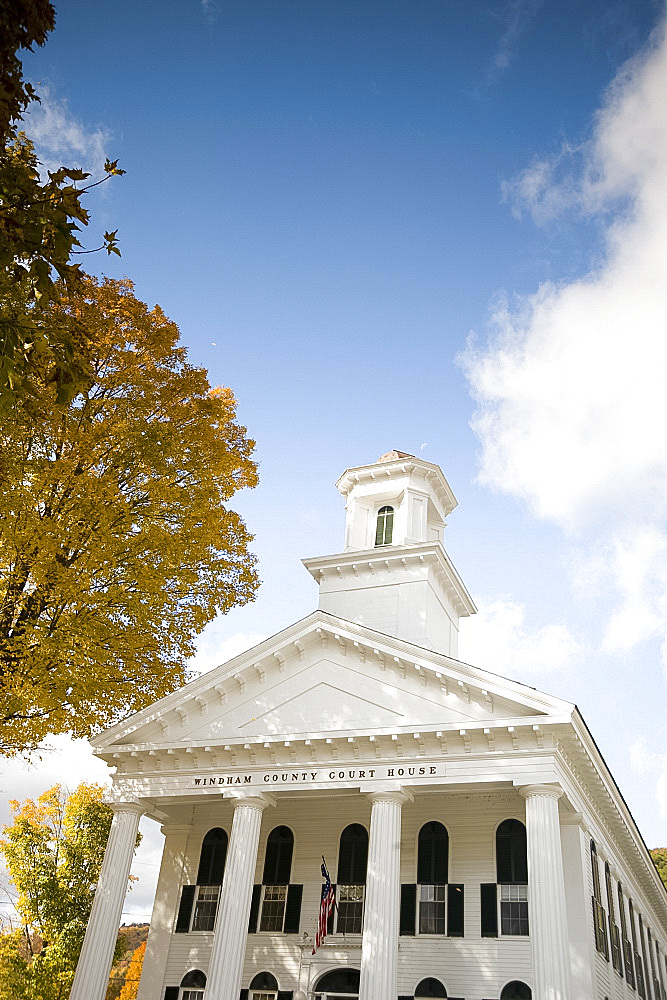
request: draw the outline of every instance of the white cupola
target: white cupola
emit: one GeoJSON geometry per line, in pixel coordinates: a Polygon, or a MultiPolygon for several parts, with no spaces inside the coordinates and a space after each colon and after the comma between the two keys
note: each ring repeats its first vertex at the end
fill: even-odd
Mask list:
{"type": "Polygon", "coordinates": [[[459,618],[476,612],[475,606],[444,548],[445,518],[458,504],[439,466],[402,452],[392,451],[383,455],[376,463],[346,470],[336,485],[346,501],[345,551],[336,555],[304,560],[304,564],[320,585],[319,608],[337,616],[452,656],[457,656],[459,618]]]}

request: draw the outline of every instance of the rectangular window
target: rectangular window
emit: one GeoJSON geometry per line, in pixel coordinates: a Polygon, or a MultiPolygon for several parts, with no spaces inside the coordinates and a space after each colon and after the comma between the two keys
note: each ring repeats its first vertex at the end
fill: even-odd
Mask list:
{"type": "Polygon", "coordinates": [[[191,927],[192,931],[213,931],[214,927],[220,890],[220,886],[198,886],[193,918],[191,927]]]}
{"type": "Polygon", "coordinates": [[[446,885],[419,885],[419,934],[445,934],[446,912],[446,885]]]}
{"type": "Polygon", "coordinates": [[[593,896],[592,901],[594,921],[594,928],[596,949],[609,961],[609,950],[608,943],[606,914],[604,909],[595,896],[593,896]]]}
{"type": "Polygon", "coordinates": [[[183,990],[181,995],[183,1000],[203,1000],[204,995],[204,991],[196,989],[192,990],[188,989],[183,990]]]}
{"type": "Polygon", "coordinates": [[[337,933],[361,933],[362,927],[364,892],[365,885],[339,885],[337,933]]]}
{"type": "Polygon", "coordinates": [[[500,886],[500,900],[501,934],[506,935],[529,935],[528,917],[527,884],[506,884],[500,886]]]}
{"type": "Polygon", "coordinates": [[[623,970],[622,953],[620,933],[618,926],[614,923],[610,921],[610,935],[611,943],[612,963],[615,970],[621,975],[623,975],[623,970]]]}
{"type": "Polygon", "coordinates": [[[281,932],[283,928],[284,915],[287,896],[287,885],[268,885],[264,887],[264,893],[260,925],[260,931],[268,931],[281,932]]]}

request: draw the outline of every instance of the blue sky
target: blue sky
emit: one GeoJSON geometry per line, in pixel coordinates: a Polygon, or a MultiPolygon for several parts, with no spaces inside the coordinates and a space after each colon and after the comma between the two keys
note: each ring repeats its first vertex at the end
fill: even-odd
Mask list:
{"type": "MultiPolygon", "coordinates": [[[[312,611],[318,595],[299,559],[342,548],[344,506],[333,484],[342,471],[396,447],[441,464],[460,503],[449,523],[446,546],[481,610],[462,632],[461,657],[578,703],[650,846],[667,844],[667,751],[665,701],[667,602],[667,419],[664,383],[667,243],[667,52],[664,5],[657,2],[361,0],[105,3],[60,3],[56,31],[24,65],[44,100],[26,121],[44,162],[99,169],[107,154],[128,171],[91,198],[90,246],[104,229],[118,229],[123,259],[87,258],[91,271],[133,278],[138,295],[177,321],[193,362],[208,367],[212,383],[232,386],[241,418],[257,445],[261,486],[236,501],[255,536],[263,585],[255,603],[212,625],[202,638],[197,666],[207,668],[312,611]]],[[[11,795],[38,794],[65,768],[71,775],[100,773],[81,751],[59,743],[32,771],[12,764],[4,780],[11,795]]],[[[147,887],[157,859],[151,834],[137,868],[147,887]]],[[[146,912],[141,884],[128,905],[127,917],[146,912]]]]}

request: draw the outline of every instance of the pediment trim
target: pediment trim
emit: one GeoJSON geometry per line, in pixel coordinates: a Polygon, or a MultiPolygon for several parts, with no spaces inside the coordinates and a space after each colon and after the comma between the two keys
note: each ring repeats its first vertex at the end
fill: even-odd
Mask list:
{"type": "Polygon", "coordinates": [[[133,732],[174,712],[183,721],[190,716],[205,715],[210,704],[221,704],[245,687],[251,678],[262,683],[272,679],[269,675],[283,672],[290,657],[305,658],[308,645],[318,642],[325,650],[331,643],[345,656],[358,657],[362,662],[372,658],[382,670],[389,665],[404,677],[410,672],[439,683],[446,692],[451,684],[465,698],[474,695],[485,700],[491,712],[495,697],[519,703],[537,717],[570,717],[574,705],[517,682],[402,640],[318,610],[240,655],[193,680],[183,687],[93,738],[92,743],[96,750],[128,745],[133,732]]]}

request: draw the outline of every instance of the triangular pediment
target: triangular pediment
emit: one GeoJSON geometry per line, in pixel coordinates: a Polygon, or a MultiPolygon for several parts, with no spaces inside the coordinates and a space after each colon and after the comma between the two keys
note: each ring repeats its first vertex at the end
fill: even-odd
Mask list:
{"type": "Polygon", "coordinates": [[[249,743],[333,738],[351,740],[360,736],[440,730],[463,730],[467,727],[494,726],[569,717],[574,706],[528,687],[414,645],[319,611],[194,681],[93,740],[98,753],[107,754],[112,748],[153,750],[249,743]]]}

